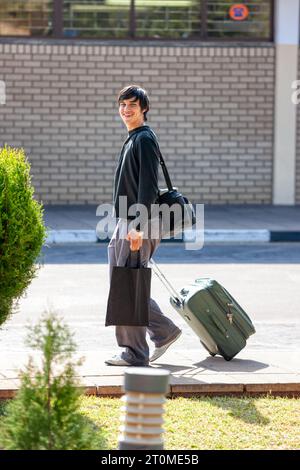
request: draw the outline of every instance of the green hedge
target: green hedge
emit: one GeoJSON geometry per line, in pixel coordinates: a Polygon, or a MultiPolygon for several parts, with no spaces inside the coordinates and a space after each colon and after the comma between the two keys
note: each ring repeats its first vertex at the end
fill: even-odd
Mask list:
{"type": "Polygon", "coordinates": [[[23,149],[16,149],[6,146],[0,149],[0,326],[13,311],[15,304],[36,275],[38,268],[35,263],[47,235],[43,220],[43,212],[42,205],[33,199],[34,189],[31,183],[30,166],[23,149]]]}

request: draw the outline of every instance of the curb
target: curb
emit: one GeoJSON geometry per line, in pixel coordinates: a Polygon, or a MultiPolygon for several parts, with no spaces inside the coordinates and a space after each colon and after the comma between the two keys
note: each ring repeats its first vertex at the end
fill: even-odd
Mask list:
{"type": "MultiPolygon", "coordinates": [[[[260,229],[251,230],[247,229],[208,229],[204,231],[204,241],[207,242],[270,242],[270,230],[260,229]]],[[[194,231],[190,230],[185,232],[184,237],[184,242],[193,242],[198,239],[201,240],[202,234],[200,231],[196,231],[196,236],[194,231]]]]}
{"type": "MultiPolygon", "coordinates": [[[[211,396],[228,396],[233,395],[242,397],[245,396],[267,396],[300,397],[300,383],[271,383],[251,384],[228,384],[224,383],[216,384],[170,384],[167,398],[184,397],[211,396]]],[[[119,398],[124,394],[123,385],[103,385],[99,386],[95,385],[82,385],[79,389],[87,396],[108,397],[119,398]]],[[[0,400],[4,400],[14,398],[18,390],[17,385],[12,381],[11,387],[7,382],[7,387],[0,390],[0,400]]]]}
{"type": "MultiPolygon", "coordinates": [[[[284,231],[256,230],[248,230],[244,229],[240,230],[224,229],[209,229],[204,231],[204,240],[202,232],[196,232],[190,231],[186,231],[183,238],[163,239],[161,243],[192,243],[196,241],[201,244],[204,241],[207,243],[218,243],[226,242],[235,243],[268,242],[300,242],[300,231],[284,231]]],[[[101,233],[98,238],[96,230],[78,230],[51,230],[46,240],[46,244],[75,243],[108,243],[109,238],[101,237],[101,233]]]]}
{"type": "Polygon", "coordinates": [[[94,243],[99,242],[95,230],[51,230],[48,235],[45,243],[53,244],[66,243],[94,243]]]}
{"type": "Polygon", "coordinates": [[[270,234],[270,241],[273,242],[300,242],[300,231],[271,231],[270,234]]]}

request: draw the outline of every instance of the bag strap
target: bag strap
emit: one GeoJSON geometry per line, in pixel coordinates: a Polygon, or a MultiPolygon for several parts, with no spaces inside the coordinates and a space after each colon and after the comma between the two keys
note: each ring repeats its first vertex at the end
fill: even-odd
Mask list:
{"type": "MultiPolygon", "coordinates": [[[[173,187],[170,176],[168,171],[163,157],[156,139],[157,138],[153,138],[154,141],[157,147],[159,155],[159,162],[162,168],[167,187],[169,191],[173,191],[173,187]]],[[[150,131],[153,137],[155,137],[153,133],[150,128],[150,131]]]]}
{"type": "Polygon", "coordinates": [[[159,159],[162,169],[166,183],[167,186],[169,191],[171,191],[173,190],[173,186],[164,160],[159,148],[158,147],[159,153],[160,159],[159,159]]]}
{"type": "Polygon", "coordinates": [[[141,268],[141,254],[139,249],[133,252],[130,248],[129,252],[128,257],[125,264],[125,267],[136,268],[141,268]]]}

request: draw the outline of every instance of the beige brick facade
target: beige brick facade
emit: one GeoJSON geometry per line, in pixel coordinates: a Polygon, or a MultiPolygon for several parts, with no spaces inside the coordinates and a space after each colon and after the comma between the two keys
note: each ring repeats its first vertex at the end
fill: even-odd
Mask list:
{"type": "MultiPolygon", "coordinates": [[[[65,44],[25,42],[8,44],[0,43],[0,80],[5,80],[7,96],[6,104],[0,106],[0,145],[8,144],[15,147],[24,147],[31,163],[36,196],[45,203],[94,203],[111,202],[113,177],[117,156],[127,132],[119,117],[115,98],[118,91],[127,84],[136,83],[146,88],[150,93],[151,107],[147,122],[157,134],[175,185],[195,202],[223,204],[228,203],[272,203],[273,122],[274,112],[274,46],[265,44],[244,46],[192,45],[143,45],[136,43],[121,45],[88,43],[65,44]]],[[[298,155],[298,202],[300,202],[300,160],[298,155]]]]}

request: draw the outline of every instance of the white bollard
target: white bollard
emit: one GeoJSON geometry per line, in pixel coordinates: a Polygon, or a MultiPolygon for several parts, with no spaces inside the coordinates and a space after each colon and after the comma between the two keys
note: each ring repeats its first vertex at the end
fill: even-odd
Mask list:
{"type": "Polygon", "coordinates": [[[121,408],[124,413],[121,419],[123,423],[120,429],[121,433],[119,437],[119,450],[159,450],[163,449],[163,440],[162,435],[164,432],[162,426],[163,422],[164,404],[166,400],[165,396],[168,390],[168,386],[170,371],[163,369],[158,369],[143,367],[127,368],[124,375],[124,387],[125,395],[121,398],[125,405],[121,408]]]}

